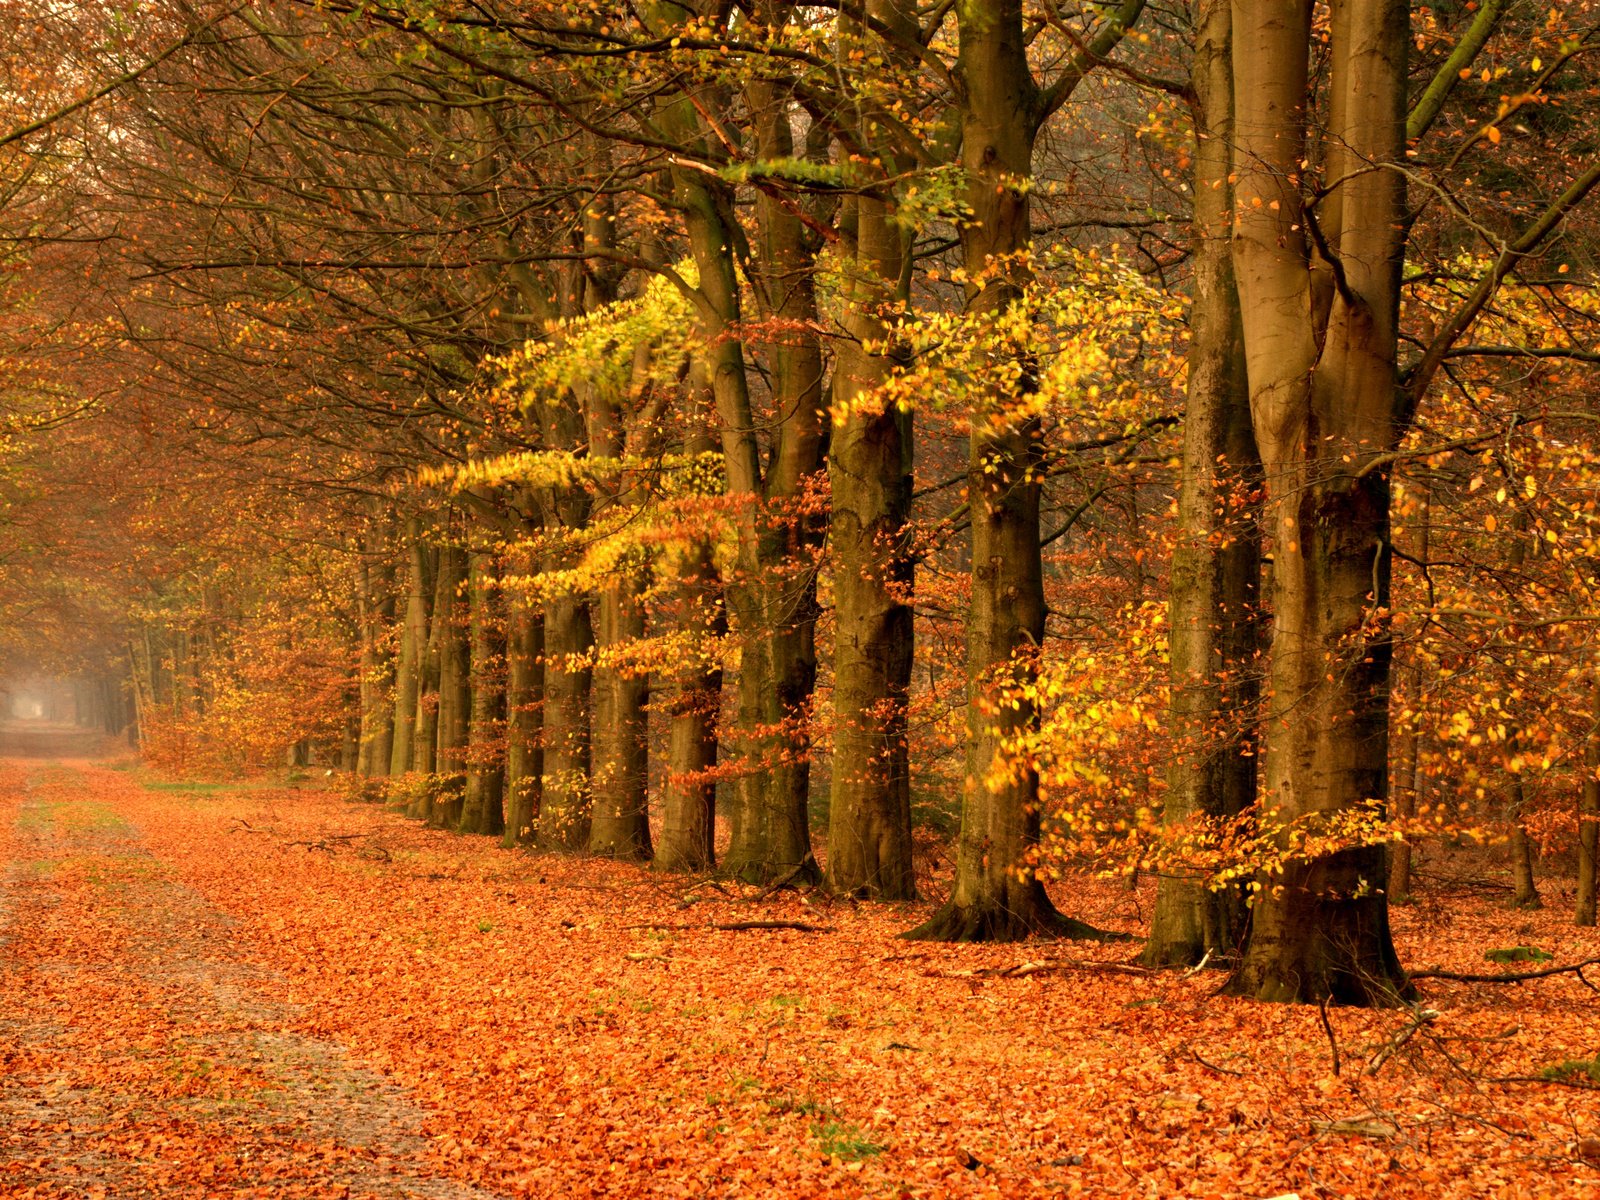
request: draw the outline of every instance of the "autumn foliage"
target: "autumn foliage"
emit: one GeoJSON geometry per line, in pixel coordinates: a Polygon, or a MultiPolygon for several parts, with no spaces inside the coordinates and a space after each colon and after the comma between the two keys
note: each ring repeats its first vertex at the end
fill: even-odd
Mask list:
{"type": "Polygon", "coordinates": [[[50,974],[85,945],[111,1040],[184,1064],[186,1036],[227,1042],[171,1078],[114,1047],[69,1067],[162,1103],[178,1167],[163,1177],[150,1139],[74,1075],[26,1131],[44,1161],[90,1120],[93,1186],[208,1187],[190,1168],[212,1144],[219,1186],[246,1186],[245,1146],[268,1126],[282,1187],[402,1193],[432,1173],[521,1194],[685,1194],[1402,1193],[1409,1186],[1557,1194],[1592,1170],[1588,1125],[1556,1114],[1594,1080],[1579,1014],[1600,875],[1600,506],[1597,6],[1286,0],[991,4],[427,3],[16,2],[0,33],[0,751],[127,750],[138,768],[8,766],[9,837],[61,860],[26,877],[42,930],[2,985],[61,1019],[29,1018],[16,1077],[43,1078],[45,1045],[90,1004],[50,974]],[[261,1105],[323,1067],[352,1092],[374,1071],[405,1091],[359,1146],[333,1104],[291,1129],[261,1105]],[[127,930],[144,920],[189,964],[226,919],[239,937],[188,1016],[127,930]],[[260,994],[266,1041],[300,1023],[276,1075],[233,1030],[232,985],[260,994]],[[1508,1033],[1512,991],[1539,1017],[1508,1033]]]}

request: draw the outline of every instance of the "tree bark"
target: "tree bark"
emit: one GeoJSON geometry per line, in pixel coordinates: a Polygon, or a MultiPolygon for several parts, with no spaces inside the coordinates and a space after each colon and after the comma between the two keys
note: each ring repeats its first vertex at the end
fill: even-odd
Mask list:
{"type": "MultiPolygon", "coordinates": [[[[710,538],[697,538],[670,567],[680,581],[673,602],[672,623],[689,632],[704,649],[703,657],[683,664],[672,674],[667,709],[669,715],[667,763],[662,788],[661,827],[653,864],[656,870],[683,873],[710,871],[715,865],[714,835],[717,786],[714,776],[719,754],[719,728],[723,681],[719,655],[727,630],[721,583],[710,538]]],[[[708,428],[712,407],[703,370],[697,362],[691,366],[688,394],[703,412],[703,421],[686,442],[686,452],[692,455],[705,455],[713,450],[708,428]]]]}
{"type": "MultiPolygon", "coordinates": [[[[839,344],[833,380],[834,403],[841,412],[831,438],[828,463],[831,492],[830,543],[835,625],[833,706],[835,714],[828,838],[827,880],[836,892],[888,900],[912,900],[916,891],[912,854],[907,709],[914,650],[912,608],[914,569],[909,551],[912,490],[912,417],[910,409],[871,403],[869,395],[889,377],[895,358],[871,347],[888,341],[887,310],[906,299],[902,284],[909,240],[888,201],[864,193],[850,201],[842,231],[854,266],[843,285],[843,319],[848,337],[839,344]]],[[[899,0],[872,0],[867,14],[905,37],[915,36],[915,26],[899,0]]],[[[891,158],[884,170],[899,169],[891,158]]]]}
{"type": "MultiPolygon", "coordinates": [[[[753,882],[814,882],[821,877],[810,844],[809,801],[812,702],[817,671],[815,560],[821,544],[821,523],[801,505],[824,466],[823,366],[814,283],[816,247],[794,210],[796,202],[763,194],[757,201],[760,238],[757,287],[764,317],[779,330],[765,341],[776,426],[770,464],[763,476],[746,394],[740,425],[727,431],[741,441],[740,457],[757,456],[754,470],[740,480],[739,490],[755,507],[743,557],[751,566],[728,584],[735,614],[744,616],[739,684],[740,743],[747,762],[734,789],[725,872],[753,882]]],[[[760,157],[779,161],[795,155],[789,95],[776,86],[762,81],[748,86],[747,96],[757,116],[760,157]]],[[[737,295],[722,300],[718,307],[738,317],[737,295]]]]}
{"type": "Polygon", "coordinates": [[[504,776],[504,727],[505,693],[503,626],[497,603],[499,594],[493,553],[476,549],[469,551],[470,667],[469,675],[470,719],[463,807],[458,827],[462,832],[495,835],[505,832],[502,792],[504,776]]]}
{"type": "MultiPolygon", "coordinates": [[[[418,699],[413,748],[413,770],[425,775],[435,774],[438,762],[438,709],[440,697],[441,651],[444,639],[444,623],[449,613],[452,582],[446,570],[446,559],[440,546],[430,546],[424,550],[429,563],[428,575],[432,582],[432,596],[429,608],[429,629],[420,666],[418,699]]],[[[426,799],[420,792],[408,809],[408,816],[425,819],[428,815],[426,799]]]]}
{"type": "MultiPolygon", "coordinates": [[[[597,655],[593,681],[592,816],[588,849],[596,855],[646,862],[652,856],[648,806],[648,704],[650,691],[648,675],[626,664],[627,651],[645,638],[645,613],[639,602],[641,566],[627,556],[600,585],[593,609],[597,655]]],[[[628,449],[623,421],[623,397],[593,388],[586,400],[588,450],[591,460],[622,461],[628,449]]],[[[627,473],[619,469],[601,489],[600,505],[636,504],[627,473]]],[[[609,240],[610,221],[600,220],[607,232],[594,234],[590,240],[601,245],[609,240]]],[[[648,355],[648,347],[638,347],[636,357],[648,355]]],[[[608,214],[591,206],[603,218],[608,214]]]]}
{"type": "Polygon", "coordinates": [[[1584,764],[1585,769],[1579,803],[1578,866],[1574,924],[1593,928],[1596,924],[1597,867],[1600,863],[1600,670],[1597,670],[1592,686],[1592,709],[1593,723],[1585,743],[1584,764]]]}
{"type": "Polygon", "coordinates": [[[533,845],[541,805],[544,764],[543,738],[544,638],[542,610],[524,592],[513,590],[507,598],[507,739],[505,793],[506,821],[506,845],[533,845]]]}
{"type": "Polygon", "coordinates": [[[591,745],[590,740],[591,657],[593,638],[588,602],[576,596],[565,595],[546,600],[543,613],[544,646],[543,669],[545,684],[543,774],[537,829],[537,843],[546,849],[584,850],[589,842],[591,745]]]}
{"type": "MultiPolygon", "coordinates": [[[[1003,746],[1009,735],[1037,726],[1039,715],[1033,692],[1045,630],[1040,508],[1043,467],[1042,425],[1016,395],[996,394],[983,398],[971,421],[967,482],[972,534],[972,576],[967,638],[967,748],[955,880],[949,900],[926,922],[906,935],[923,940],[1008,941],[1039,934],[1095,935],[1099,932],[1061,915],[1051,903],[1029,860],[1041,832],[1037,773],[1007,761],[1003,746]]],[[[1030,239],[1028,188],[1040,98],[1028,67],[1021,0],[998,0],[990,5],[959,5],[959,72],[965,92],[961,146],[971,217],[962,230],[962,252],[969,283],[968,309],[1000,313],[1018,301],[1029,278],[1020,257],[1030,239]]],[[[1024,363],[1023,391],[1029,390],[1033,364],[1024,363]]]]}
{"type": "MultiPolygon", "coordinates": [[[[714,826],[717,787],[714,775],[718,759],[723,673],[713,657],[685,668],[677,674],[669,699],[668,757],[663,788],[661,827],[654,862],[656,870],[685,873],[707,871],[715,867],[714,826]]],[[[722,612],[721,589],[709,545],[702,543],[690,550],[683,565],[683,583],[679,601],[683,623],[697,626],[704,640],[713,647],[726,634],[726,622],[722,612]]]]}
{"type": "MultiPolygon", "coordinates": [[[[741,323],[740,292],[732,252],[735,240],[731,193],[697,172],[677,167],[672,175],[700,277],[698,293],[699,327],[719,423],[728,495],[737,501],[735,567],[725,587],[734,630],[740,644],[736,746],[741,765],[730,794],[731,841],[722,869],[755,882],[816,880],[819,876],[810,846],[807,813],[810,705],[815,679],[815,578],[806,557],[814,552],[815,535],[791,509],[821,465],[820,358],[813,339],[774,355],[774,399],[780,413],[770,467],[764,472],[743,347],[734,333],[741,323]]],[[[771,223],[764,255],[781,290],[780,313],[816,316],[808,272],[811,265],[794,224],[771,223]]]]}
{"type": "MultiPolygon", "coordinates": [[[[1399,172],[1370,167],[1404,163],[1408,10],[1402,0],[1334,0],[1328,52],[1332,70],[1324,151],[1326,179],[1338,182],[1313,212],[1304,202],[1312,0],[1236,0],[1233,11],[1237,200],[1234,244],[1254,426],[1265,469],[1267,527],[1272,544],[1272,634],[1264,804],[1284,822],[1310,831],[1371,805],[1379,818],[1387,796],[1389,667],[1389,479],[1363,463],[1398,444],[1401,410],[1396,361],[1404,193],[1399,172]],[[1308,223],[1315,219],[1325,246],[1314,250],[1308,223]]],[[[1385,889],[1387,866],[1382,845],[1359,844],[1310,859],[1292,857],[1262,880],[1245,954],[1230,990],[1263,1000],[1390,1004],[1412,992],[1392,945],[1385,889]]]]}
{"type": "Polygon", "coordinates": [[[461,808],[460,776],[465,772],[470,718],[470,665],[467,620],[461,589],[467,574],[466,551],[459,545],[447,544],[441,547],[439,573],[444,583],[441,609],[436,612],[440,634],[440,682],[439,687],[437,773],[452,780],[430,804],[429,823],[453,828],[459,820],[461,808]]]}
{"type": "MultiPolygon", "coordinates": [[[[1252,495],[1260,486],[1260,466],[1251,425],[1238,299],[1231,257],[1233,101],[1231,79],[1231,0],[1201,0],[1196,13],[1197,36],[1192,70],[1196,147],[1191,341],[1177,540],[1171,565],[1170,622],[1171,719],[1176,748],[1168,768],[1163,825],[1171,837],[1196,822],[1213,829],[1245,812],[1256,801],[1256,710],[1259,704],[1260,592],[1261,563],[1259,513],[1252,495]]],[[[1241,949],[1248,917],[1243,895],[1237,888],[1215,889],[1180,868],[1162,875],[1143,961],[1147,966],[1188,966],[1241,949]]]]}
{"type": "Polygon", "coordinates": [[[396,663],[389,775],[401,775],[412,769],[423,661],[427,632],[429,598],[431,589],[428,573],[428,561],[420,519],[413,518],[407,525],[408,570],[406,602],[396,663]]]}

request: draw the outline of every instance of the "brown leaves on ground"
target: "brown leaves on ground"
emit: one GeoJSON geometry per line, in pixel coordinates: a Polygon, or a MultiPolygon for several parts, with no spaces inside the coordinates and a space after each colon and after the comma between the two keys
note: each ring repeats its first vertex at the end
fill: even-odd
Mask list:
{"type": "MultiPolygon", "coordinates": [[[[4,824],[12,866],[0,988],[2,1187],[41,1194],[271,1194],[593,1196],[1275,1196],[1568,1196],[1600,1180],[1589,1146],[1600,1131],[1595,1093],[1545,1082],[1492,1083],[1597,1053],[1594,994],[1569,975],[1517,987],[1430,983],[1425,1005],[1438,1013],[1329,1011],[1341,1072],[1317,1009],[1266,1006],[1215,996],[1220,977],[1123,970],[1127,946],[940,947],[897,940],[923,909],[812,903],[788,894],[751,905],[718,888],[665,880],[629,866],[513,853],[311,791],[148,792],[122,772],[46,770],[23,801],[25,767],[4,773],[4,824]],[[783,921],[820,928],[714,928],[783,921]]],[[[1455,900],[1394,915],[1407,961],[1473,970],[1485,948],[1535,940],[1565,962],[1600,952],[1593,931],[1455,900]]],[[[1058,897],[1066,910],[1104,926],[1134,926],[1135,897],[1097,883],[1058,897]]]]}

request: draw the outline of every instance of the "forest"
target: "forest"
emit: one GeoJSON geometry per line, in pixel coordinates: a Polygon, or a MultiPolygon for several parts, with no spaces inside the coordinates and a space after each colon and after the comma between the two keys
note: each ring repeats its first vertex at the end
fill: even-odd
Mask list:
{"type": "Polygon", "coordinates": [[[0,847],[0,1193],[14,1195],[1576,1196],[1600,1186],[1600,933],[1600,4],[1590,0],[225,0],[0,0],[0,847]]]}

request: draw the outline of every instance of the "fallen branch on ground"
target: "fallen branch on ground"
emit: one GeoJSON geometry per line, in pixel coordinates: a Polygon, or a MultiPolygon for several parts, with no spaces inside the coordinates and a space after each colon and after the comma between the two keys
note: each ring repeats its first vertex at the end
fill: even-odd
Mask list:
{"type": "Polygon", "coordinates": [[[987,967],[961,971],[923,971],[924,976],[938,978],[1023,978],[1040,974],[1082,971],[1132,975],[1138,977],[1145,977],[1158,973],[1154,970],[1129,964],[1075,960],[1057,960],[1053,961],[1028,961],[1006,967],[987,967]]]}
{"type": "Polygon", "coordinates": [[[832,932],[836,927],[791,920],[750,920],[702,924],[693,923],[649,922],[623,926],[623,930],[676,930],[681,931],[703,929],[718,931],[783,930],[795,930],[805,932],[832,932]]]}
{"type": "Polygon", "coordinates": [[[1435,978],[1461,982],[1482,983],[1515,983],[1549,977],[1569,972],[1576,974],[1581,981],[1592,990],[1599,990],[1582,974],[1585,968],[1600,964],[1600,956],[1575,963],[1524,972],[1489,973],[1452,972],[1437,968],[1408,972],[1411,980],[1435,978]]]}
{"type": "Polygon", "coordinates": [[[1371,1059],[1364,1073],[1370,1076],[1376,1074],[1388,1060],[1404,1046],[1419,1030],[1437,1020],[1440,1015],[1438,1011],[1418,1006],[1414,1011],[1410,1019],[1371,1059]]]}

